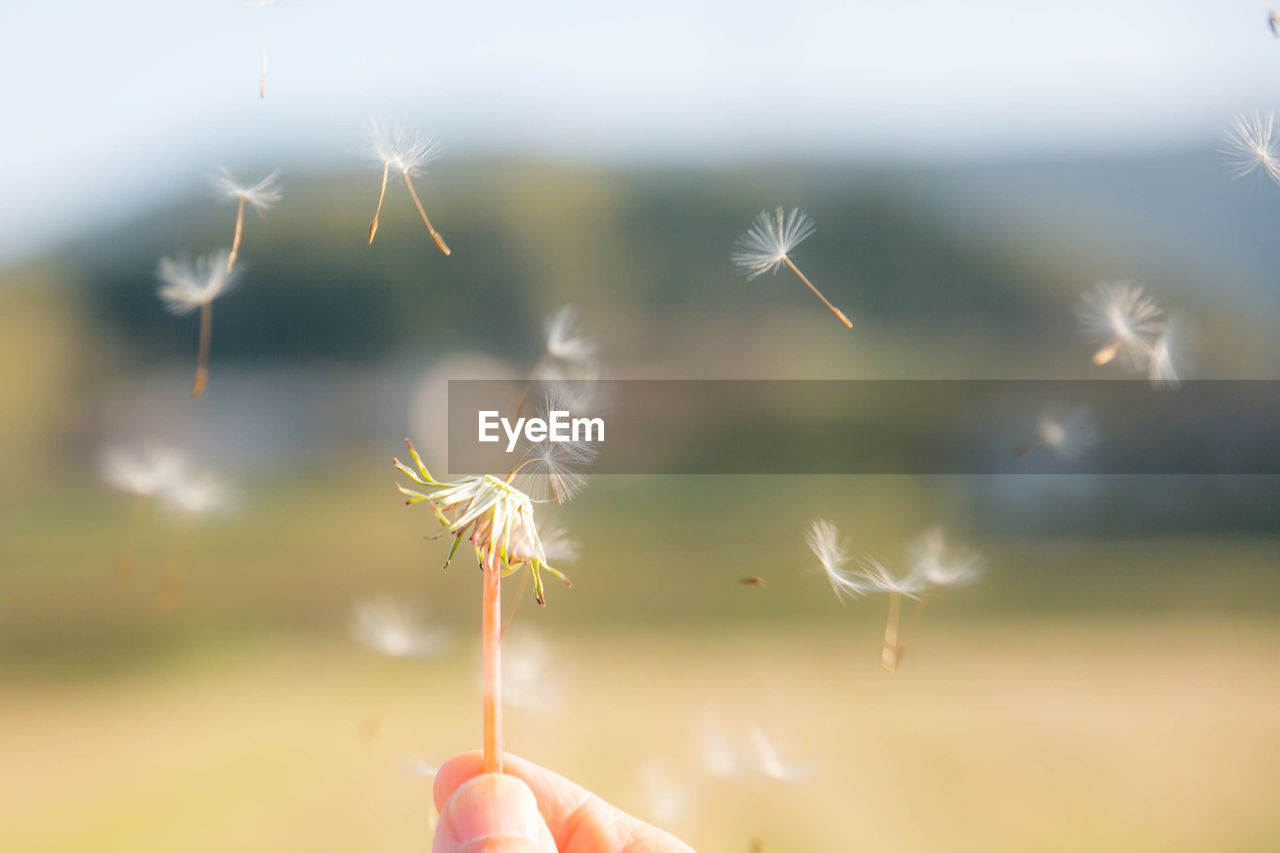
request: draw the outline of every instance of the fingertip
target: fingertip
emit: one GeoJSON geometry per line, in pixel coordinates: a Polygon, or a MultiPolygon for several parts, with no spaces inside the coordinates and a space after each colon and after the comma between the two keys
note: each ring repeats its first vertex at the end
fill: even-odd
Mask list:
{"type": "Polygon", "coordinates": [[[471,751],[462,753],[447,760],[437,771],[433,785],[433,799],[438,812],[443,812],[446,803],[459,786],[484,772],[482,752],[478,751],[471,751]]]}
{"type": "Polygon", "coordinates": [[[532,790],[522,781],[513,776],[482,773],[461,783],[445,803],[436,835],[434,849],[442,853],[555,853],[556,847],[532,790]]]}

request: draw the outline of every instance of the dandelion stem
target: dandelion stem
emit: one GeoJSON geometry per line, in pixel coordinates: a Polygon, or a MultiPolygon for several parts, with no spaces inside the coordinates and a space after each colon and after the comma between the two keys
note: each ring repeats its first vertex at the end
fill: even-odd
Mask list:
{"type": "Polygon", "coordinates": [[[439,250],[446,256],[451,255],[451,250],[445,242],[443,238],[431,223],[410,179],[408,172],[402,172],[402,176],[414,203],[432,238],[439,250]]]}
{"type": "Polygon", "coordinates": [[[503,773],[502,717],[501,698],[501,571],[496,547],[491,551],[483,573],[484,577],[482,605],[482,646],[484,695],[483,700],[483,742],[484,768],[486,773],[503,773]]]}
{"type": "Polygon", "coordinates": [[[882,647],[881,665],[887,672],[894,672],[897,666],[899,625],[901,605],[901,594],[895,591],[890,593],[889,612],[882,647]]]}
{"type": "Polygon", "coordinates": [[[389,161],[385,161],[379,197],[374,216],[371,223],[368,235],[368,243],[371,245],[374,239],[378,226],[380,213],[385,197],[389,174],[389,161]]]}
{"type": "Polygon", "coordinates": [[[124,532],[123,540],[114,565],[113,573],[116,580],[122,582],[126,580],[130,575],[137,537],[147,502],[147,495],[136,495],[133,499],[129,517],[124,532]]]}
{"type": "Polygon", "coordinates": [[[230,275],[238,256],[242,235],[246,199],[243,193],[239,198],[232,244],[228,258],[226,268],[226,274],[230,275]]]}
{"type": "Polygon", "coordinates": [[[212,325],[212,302],[207,301],[201,305],[201,314],[200,333],[197,362],[197,367],[191,393],[191,397],[198,397],[202,395],[207,384],[209,355],[212,325]]]}
{"type": "Polygon", "coordinates": [[[852,328],[852,323],[843,312],[831,303],[810,281],[790,259],[784,255],[783,261],[801,280],[847,328],[852,328]]]}

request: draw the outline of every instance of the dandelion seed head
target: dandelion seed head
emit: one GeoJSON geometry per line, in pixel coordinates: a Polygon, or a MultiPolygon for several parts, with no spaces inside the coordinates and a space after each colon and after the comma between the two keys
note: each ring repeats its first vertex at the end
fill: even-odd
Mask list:
{"type": "Polygon", "coordinates": [[[120,448],[109,448],[102,455],[100,462],[100,473],[106,483],[113,488],[138,496],[151,496],[167,490],[180,480],[184,464],[181,454],[169,448],[153,447],[140,452],[133,452],[120,448]]]}
{"type": "Polygon", "coordinates": [[[579,559],[581,547],[578,541],[570,537],[566,528],[554,523],[549,524],[544,517],[540,525],[540,534],[544,551],[549,561],[558,564],[575,563],[579,559]]]}
{"type": "Polygon", "coordinates": [[[572,306],[566,305],[548,318],[545,325],[546,352],[552,357],[573,364],[588,364],[593,360],[597,351],[597,345],[585,336],[580,328],[577,312],[572,306]]]}
{"type": "Polygon", "coordinates": [[[231,171],[224,166],[212,181],[215,191],[226,200],[235,201],[243,200],[260,212],[264,212],[282,198],[282,186],[278,180],[279,170],[275,170],[255,183],[243,183],[236,179],[231,171]]]}
{"type": "Polygon", "coordinates": [[[1273,139],[1274,125],[1274,114],[1256,112],[1234,116],[1228,128],[1225,143],[1221,150],[1228,158],[1228,167],[1237,179],[1256,172],[1280,183],[1280,154],[1273,139]]]}
{"type": "Polygon", "coordinates": [[[940,527],[933,527],[920,536],[909,549],[909,562],[912,574],[922,579],[927,586],[944,587],[963,585],[975,581],[982,573],[982,561],[978,555],[954,548],[948,541],[944,530],[940,527]]]}
{"type": "Polygon", "coordinates": [[[426,624],[413,608],[388,597],[380,597],[356,602],[349,623],[350,634],[358,641],[377,652],[394,658],[419,658],[439,654],[449,646],[450,634],[446,629],[426,624]]]}
{"type": "Polygon", "coordinates": [[[1077,308],[1077,313],[1083,332],[1101,346],[1093,355],[1094,364],[1102,365],[1117,360],[1129,370],[1138,370],[1144,367],[1151,343],[1158,331],[1162,311],[1155,301],[1145,295],[1142,288],[1129,282],[1108,283],[1103,282],[1084,294],[1077,308]]]}
{"type": "Polygon", "coordinates": [[[192,260],[185,258],[162,258],[157,267],[157,276],[162,283],[157,292],[168,311],[181,316],[207,304],[228,291],[238,279],[239,268],[230,273],[225,270],[230,254],[228,250],[221,250],[192,260]]]}
{"type": "Polygon", "coordinates": [[[807,544],[816,557],[838,600],[843,602],[845,597],[856,598],[864,594],[867,590],[846,566],[850,558],[844,545],[840,542],[838,528],[833,524],[821,518],[812,522],[805,536],[807,544]]]}
{"type": "Polygon", "coordinates": [[[526,565],[532,574],[535,596],[540,604],[545,603],[541,572],[546,570],[568,584],[568,580],[550,565],[537,529],[532,498],[517,487],[491,475],[467,476],[452,482],[442,482],[434,479],[411,443],[407,441],[415,469],[393,459],[396,469],[427,491],[419,491],[396,484],[409,504],[426,503],[431,507],[444,532],[454,537],[456,543],[466,535],[474,547],[482,567],[489,571],[501,571],[505,574],[526,565]]]}
{"type": "Polygon", "coordinates": [[[370,136],[372,149],[379,163],[388,164],[392,168],[411,177],[415,177],[421,174],[425,165],[439,156],[439,146],[432,138],[408,131],[397,125],[387,126],[375,121],[371,123],[370,136]]]}
{"type": "Polygon", "coordinates": [[[808,216],[796,207],[787,213],[779,206],[773,213],[762,211],[757,215],[747,232],[738,239],[738,249],[732,256],[732,261],[751,279],[774,270],[788,259],[790,252],[813,232],[814,224],[808,216]]]}

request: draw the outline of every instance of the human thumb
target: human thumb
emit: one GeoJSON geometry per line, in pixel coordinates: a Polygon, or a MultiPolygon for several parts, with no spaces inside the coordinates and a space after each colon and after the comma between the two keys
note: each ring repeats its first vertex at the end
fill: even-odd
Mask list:
{"type": "Polygon", "coordinates": [[[510,775],[484,774],[475,777],[460,785],[445,804],[435,836],[434,853],[556,853],[556,846],[531,790],[524,782],[510,775]]]}

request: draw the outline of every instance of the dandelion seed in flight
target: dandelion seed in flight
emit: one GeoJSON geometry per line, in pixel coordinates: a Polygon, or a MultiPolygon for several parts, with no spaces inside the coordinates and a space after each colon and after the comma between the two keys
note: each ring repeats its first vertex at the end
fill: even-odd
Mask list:
{"type": "Polygon", "coordinates": [[[767,585],[767,582],[762,578],[758,576],[748,576],[741,579],[737,582],[741,585],[751,587],[763,587],[767,585]]]}
{"type": "Polygon", "coordinates": [[[441,235],[432,224],[415,189],[412,179],[422,174],[424,166],[438,155],[438,147],[432,139],[410,133],[397,126],[389,128],[375,122],[371,126],[371,143],[375,157],[383,166],[379,197],[368,235],[368,242],[372,244],[378,228],[380,216],[390,175],[394,171],[400,175],[429,233],[439,250],[447,256],[452,252],[441,235]]]}
{"type": "Polygon", "coordinates": [[[1101,346],[1092,356],[1093,364],[1104,365],[1116,360],[1129,370],[1137,370],[1145,366],[1153,340],[1158,333],[1163,310],[1140,287],[1128,282],[1102,283],[1084,294],[1076,310],[1083,333],[1101,346]]]}
{"type": "Polygon", "coordinates": [[[282,198],[282,188],[278,179],[278,170],[272,172],[255,183],[244,183],[236,179],[229,169],[222,167],[218,175],[213,181],[214,188],[220,198],[237,203],[237,209],[232,244],[227,260],[226,273],[231,273],[238,258],[242,237],[246,205],[253,207],[258,213],[263,213],[282,198]]]}
{"type": "Polygon", "coordinates": [[[759,728],[753,728],[749,733],[749,738],[754,755],[756,768],[768,778],[781,783],[795,783],[809,779],[817,772],[816,764],[792,765],[783,761],[778,750],[772,740],[759,728]]]}
{"type": "Polygon", "coordinates": [[[1270,31],[1274,37],[1280,37],[1280,15],[1272,9],[1268,9],[1268,16],[1267,20],[1270,31]]]}
{"type": "Polygon", "coordinates": [[[1274,139],[1274,114],[1256,112],[1235,116],[1228,128],[1225,145],[1219,150],[1228,157],[1228,166],[1234,177],[1239,178],[1254,174],[1264,175],[1280,183],[1280,155],[1274,139]]]}
{"type": "Polygon", "coordinates": [[[259,96],[261,101],[265,96],[268,70],[269,24],[270,10],[280,4],[275,0],[249,0],[247,5],[262,10],[262,47],[260,65],[259,96]]]}
{"type": "Polygon", "coordinates": [[[895,672],[899,662],[901,646],[899,637],[901,602],[902,597],[916,599],[926,586],[926,581],[914,573],[901,576],[894,575],[883,564],[871,557],[864,557],[858,579],[864,588],[889,594],[889,611],[882,646],[881,665],[886,671],[895,672]]]}
{"type": "Polygon", "coordinates": [[[852,328],[852,322],[822,294],[791,260],[790,253],[800,243],[813,233],[814,227],[812,220],[796,207],[787,213],[779,206],[772,215],[767,211],[760,212],[749,229],[738,241],[739,248],[732,256],[733,263],[746,273],[749,280],[776,270],[784,265],[800,279],[847,328],[852,328]]]}
{"type": "Polygon", "coordinates": [[[353,609],[349,629],[353,637],[370,649],[393,658],[419,658],[439,654],[449,646],[450,634],[445,629],[429,625],[421,619],[414,609],[392,599],[383,597],[358,602],[353,609]]]}
{"type": "Polygon", "coordinates": [[[820,519],[812,522],[806,534],[806,542],[816,557],[833,591],[842,603],[846,597],[856,598],[866,593],[868,588],[860,582],[856,573],[847,568],[850,557],[844,545],[840,542],[838,530],[835,525],[825,520],[820,519]]]}
{"type": "Polygon", "coordinates": [[[944,529],[935,526],[924,533],[910,546],[908,559],[911,566],[911,574],[923,582],[925,591],[943,587],[951,587],[970,584],[982,575],[982,560],[978,555],[956,547],[949,542],[944,529]]]}
{"type": "Polygon", "coordinates": [[[200,333],[196,372],[191,392],[193,397],[199,397],[207,385],[209,354],[212,330],[212,302],[228,291],[237,280],[238,271],[230,271],[230,252],[223,250],[194,260],[163,258],[157,267],[157,275],[162,283],[157,293],[167,309],[173,314],[183,315],[200,308],[200,333]]]}
{"type": "Polygon", "coordinates": [[[1180,366],[1185,358],[1186,343],[1184,327],[1180,318],[1175,316],[1170,318],[1163,326],[1151,346],[1147,368],[1147,376],[1153,387],[1176,388],[1181,384],[1180,366]]]}
{"type": "Polygon", "coordinates": [[[1018,458],[1024,456],[1034,447],[1039,446],[1064,459],[1076,458],[1091,449],[1097,443],[1098,429],[1088,408],[1083,406],[1067,409],[1057,406],[1050,406],[1036,420],[1034,441],[1020,442],[1014,449],[1014,456],[1018,458]]]}
{"type": "Polygon", "coordinates": [[[139,533],[147,508],[154,497],[169,489],[180,480],[183,470],[183,457],[173,449],[155,447],[139,453],[130,452],[121,448],[110,448],[103,453],[100,465],[100,472],[105,482],[113,488],[133,496],[132,506],[121,544],[114,563],[113,574],[117,580],[123,581],[130,575],[139,533]]]}

